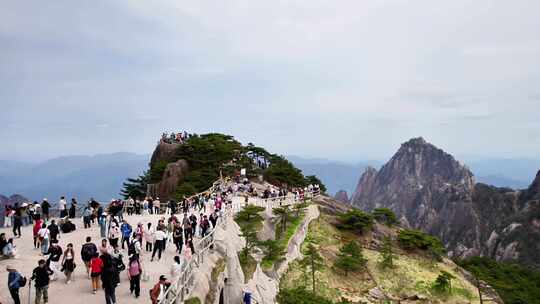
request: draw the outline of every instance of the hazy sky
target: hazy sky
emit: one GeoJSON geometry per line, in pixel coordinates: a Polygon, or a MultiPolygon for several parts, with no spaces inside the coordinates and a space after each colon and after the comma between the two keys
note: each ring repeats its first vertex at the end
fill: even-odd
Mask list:
{"type": "Polygon", "coordinates": [[[69,154],[90,154],[123,151],[150,153],[163,130],[187,130],[199,133],[213,131],[229,133],[244,142],[253,142],[278,153],[339,159],[385,159],[410,137],[421,136],[452,153],[512,157],[532,157],[540,155],[540,1],[396,1],[275,1],[140,1],[3,1],[0,10],[0,159],[40,159],[69,154]]]}

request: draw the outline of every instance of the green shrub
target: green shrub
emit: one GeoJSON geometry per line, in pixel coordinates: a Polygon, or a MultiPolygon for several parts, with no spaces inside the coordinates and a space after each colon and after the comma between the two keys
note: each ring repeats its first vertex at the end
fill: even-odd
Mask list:
{"type": "Polygon", "coordinates": [[[345,272],[346,277],[350,271],[357,271],[365,267],[367,260],[363,256],[361,248],[355,241],[351,241],[340,248],[340,252],[338,253],[336,261],[334,263],[334,267],[340,269],[345,272]]]}
{"type": "Polygon", "coordinates": [[[387,208],[377,208],[373,210],[372,214],[375,219],[376,220],[381,223],[384,223],[388,225],[392,225],[397,223],[397,219],[395,214],[391,209],[387,208]]]}
{"type": "Polygon", "coordinates": [[[369,214],[358,209],[352,209],[345,213],[339,215],[339,224],[336,226],[341,229],[352,230],[362,233],[366,230],[372,227],[373,223],[373,217],[369,214]]]}
{"type": "Polygon", "coordinates": [[[408,229],[404,229],[399,232],[398,237],[398,241],[401,247],[407,250],[411,250],[418,249],[428,252],[438,259],[445,252],[444,247],[441,242],[438,238],[418,230],[408,229]]]}
{"type": "Polygon", "coordinates": [[[441,272],[433,284],[432,287],[433,290],[438,293],[447,294],[451,293],[452,289],[451,284],[451,280],[455,278],[453,275],[445,271],[441,271],[441,272]]]}
{"type": "Polygon", "coordinates": [[[277,296],[277,302],[280,304],[333,304],[331,300],[321,296],[319,296],[312,292],[307,290],[303,287],[300,287],[292,289],[281,289],[277,296]]]}

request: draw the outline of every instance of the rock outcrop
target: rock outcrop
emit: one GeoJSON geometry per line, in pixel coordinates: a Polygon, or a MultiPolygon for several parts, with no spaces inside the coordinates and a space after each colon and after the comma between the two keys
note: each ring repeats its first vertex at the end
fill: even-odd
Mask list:
{"type": "Polygon", "coordinates": [[[392,208],[403,225],[422,230],[440,237],[452,257],[466,257],[477,255],[489,256],[501,260],[518,260],[530,265],[540,265],[540,257],[532,253],[534,249],[540,250],[540,229],[534,228],[536,223],[540,223],[539,195],[540,191],[540,174],[527,190],[517,192],[506,188],[499,188],[475,182],[471,171],[448,154],[420,138],[415,138],[403,144],[395,155],[378,171],[369,167],[361,178],[351,200],[352,205],[368,211],[381,207],[392,208]]]}
{"type": "Polygon", "coordinates": [[[160,142],[154,151],[151,158],[150,168],[154,168],[163,164],[167,164],[159,182],[148,184],[147,195],[154,197],[158,197],[161,201],[166,201],[172,197],[176,189],[184,179],[189,169],[188,162],[182,159],[175,161],[176,152],[180,144],[178,143],[171,143],[160,142]]]}
{"type": "Polygon", "coordinates": [[[349,201],[348,195],[346,191],[344,190],[340,190],[335,194],[334,198],[339,201],[344,203],[348,203],[349,201]]]}

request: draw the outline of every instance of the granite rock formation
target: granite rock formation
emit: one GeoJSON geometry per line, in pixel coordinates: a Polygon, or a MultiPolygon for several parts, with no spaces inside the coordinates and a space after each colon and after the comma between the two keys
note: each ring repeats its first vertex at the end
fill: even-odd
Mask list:
{"type": "Polygon", "coordinates": [[[340,190],[335,194],[334,198],[339,201],[344,203],[348,203],[349,202],[349,198],[347,192],[344,190],[340,190]]]}
{"type": "Polygon", "coordinates": [[[428,143],[422,138],[415,138],[403,144],[395,155],[378,171],[369,167],[361,177],[356,190],[351,199],[351,204],[364,210],[372,210],[379,207],[386,207],[394,210],[403,225],[422,230],[437,236],[442,240],[451,256],[463,258],[478,255],[493,257],[498,260],[513,260],[536,266],[540,266],[540,257],[532,253],[540,251],[540,173],[528,189],[519,192],[508,188],[499,188],[475,182],[474,177],[470,170],[444,151],[428,143]]]}

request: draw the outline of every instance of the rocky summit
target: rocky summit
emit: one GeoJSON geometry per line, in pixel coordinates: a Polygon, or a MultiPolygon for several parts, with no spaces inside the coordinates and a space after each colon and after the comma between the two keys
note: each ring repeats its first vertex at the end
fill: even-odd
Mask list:
{"type": "Polygon", "coordinates": [[[449,154],[420,138],[414,138],[402,144],[397,153],[379,171],[369,167],[363,174],[351,199],[351,204],[364,210],[370,211],[376,208],[385,207],[392,209],[404,225],[425,231],[438,237],[442,240],[451,256],[462,258],[479,255],[491,257],[500,260],[512,260],[538,267],[540,263],[540,257],[536,254],[540,249],[540,172],[529,188],[518,192],[508,188],[499,188],[475,182],[474,177],[470,170],[449,154]]]}
{"type": "Polygon", "coordinates": [[[348,192],[344,190],[340,190],[335,194],[334,198],[338,201],[345,203],[349,202],[349,198],[347,193],[348,192]]]}

